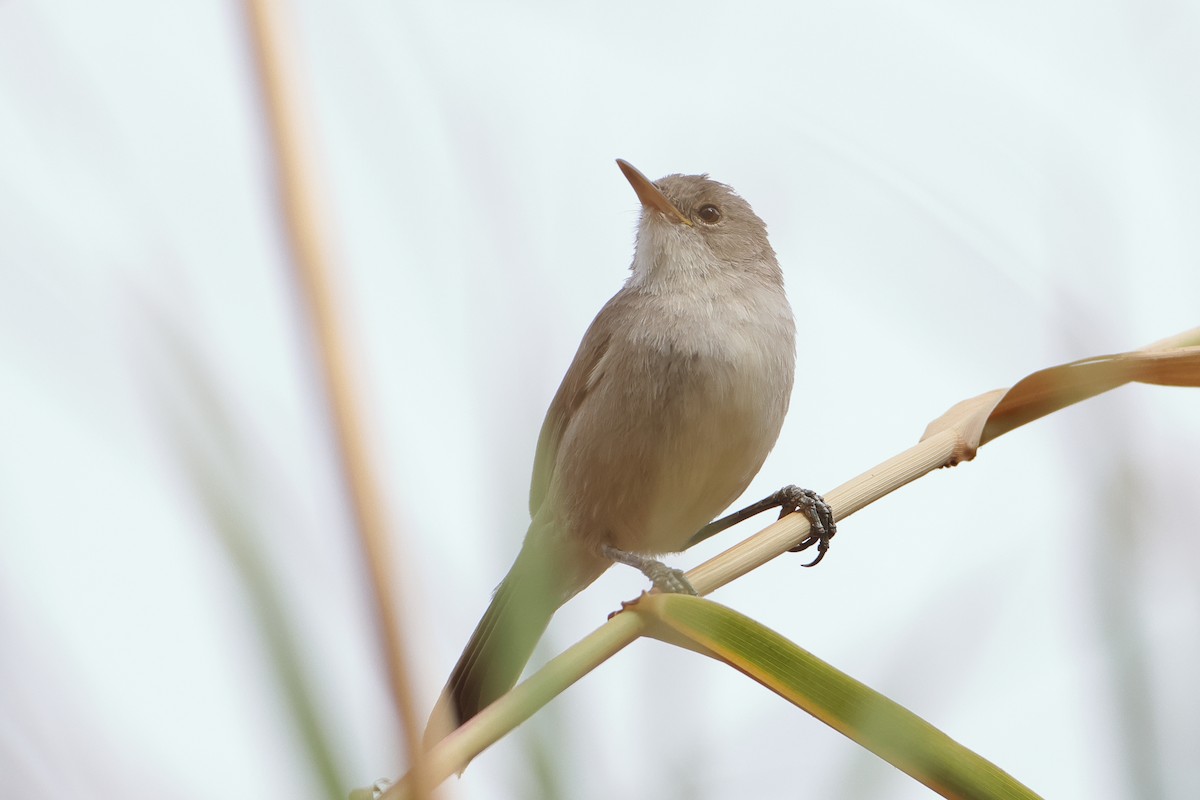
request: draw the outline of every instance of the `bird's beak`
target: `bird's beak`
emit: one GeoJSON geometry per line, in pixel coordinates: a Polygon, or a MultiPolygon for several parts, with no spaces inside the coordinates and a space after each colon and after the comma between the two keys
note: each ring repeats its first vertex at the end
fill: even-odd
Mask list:
{"type": "Polygon", "coordinates": [[[638,170],[625,160],[617,159],[617,163],[625,176],[632,186],[644,208],[657,210],[673,222],[691,225],[691,221],[680,212],[655,185],[638,170]]]}

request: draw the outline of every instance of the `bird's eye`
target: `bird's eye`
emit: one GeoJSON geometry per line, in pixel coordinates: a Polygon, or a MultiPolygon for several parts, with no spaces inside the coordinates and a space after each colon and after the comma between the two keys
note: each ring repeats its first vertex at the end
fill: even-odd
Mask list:
{"type": "Polygon", "coordinates": [[[721,218],[721,211],[716,205],[708,204],[703,206],[698,210],[697,215],[700,221],[708,225],[716,224],[721,218]]]}

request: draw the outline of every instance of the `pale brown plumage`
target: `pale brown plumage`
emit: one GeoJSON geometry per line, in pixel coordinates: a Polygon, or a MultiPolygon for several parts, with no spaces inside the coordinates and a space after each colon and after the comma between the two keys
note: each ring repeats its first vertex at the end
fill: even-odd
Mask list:
{"type": "MultiPolygon", "coordinates": [[[[604,545],[647,556],[683,550],[691,536],[743,493],[777,439],[789,401],[794,369],[794,325],[778,265],[761,220],[729,187],[702,176],[671,175],[653,184],[623,162],[619,162],[643,204],[631,276],[590,325],[549,409],[538,441],[530,493],[531,524],[522,549],[455,667],[440,703],[458,725],[512,687],[555,610],[610,566],[604,545]]],[[[430,729],[434,741],[448,731],[430,729]]]]}

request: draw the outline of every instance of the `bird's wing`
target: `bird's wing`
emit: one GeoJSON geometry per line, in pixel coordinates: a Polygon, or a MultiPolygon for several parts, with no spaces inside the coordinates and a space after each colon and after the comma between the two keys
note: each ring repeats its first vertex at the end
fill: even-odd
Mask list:
{"type": "Polygon", "coordinates": [[[555,469],[559,444],[579,409],[603,378],[605,372],[604,365],[614,330],[611,317],[618,315],[625,304],[626,291],[622,290],[604,306],[590,325],[568,370],[548,409],[538,440],[530,491],[530,516],[536,516],[548,492],[555,469]]]}

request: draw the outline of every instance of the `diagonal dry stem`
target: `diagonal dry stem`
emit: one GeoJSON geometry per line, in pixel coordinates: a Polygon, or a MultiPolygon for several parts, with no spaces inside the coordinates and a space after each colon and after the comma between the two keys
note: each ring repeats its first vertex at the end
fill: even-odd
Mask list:
{"type": "Polygon", "coordinates": [[[306,129],[293,79],[295,63],[285,45],[288,38],[281,33],[282,15],[276,0],[247,0],[246,9],[250,36],[259,71],[287,238],[295,268],[296,278],[310,314],[344,478],[369,575],[392,695],[408,748],[408,763],[420,765],[420,723],[411,694],[401,621],[395,611],[397,604],[389,569],[388,526],[378,486],[372,471],[354,378],[347,357],[348,349],[334,294],[328,243],[319,207],[310,149],[301,136],[306,129]]]}

